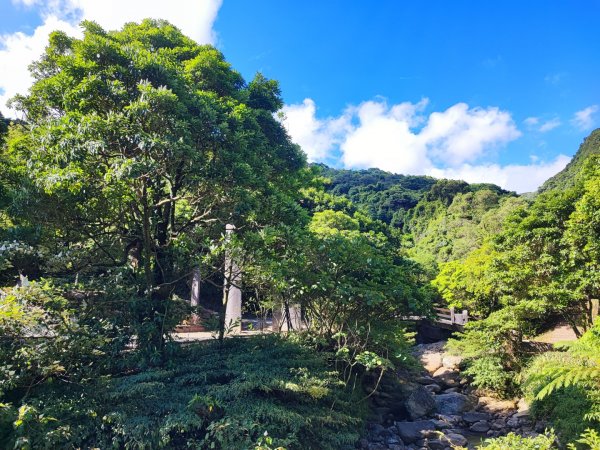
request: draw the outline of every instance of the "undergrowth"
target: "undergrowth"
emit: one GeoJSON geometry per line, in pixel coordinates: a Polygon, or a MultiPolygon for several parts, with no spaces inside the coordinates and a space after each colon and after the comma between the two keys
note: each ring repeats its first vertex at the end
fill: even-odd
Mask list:
{"type": "Polygon", "coordinates": [[[71,383],[49,380],[18,405],[0,404],[0,437],[9,448],[57,449],[62,448],[108,448],[143,449],[166,448],[173,449],[204,448],[234,450],[254,448],[266,431],[273,445],[292,449],[335,449],[352,448],[361,433],[365,406],[358,400],[360,393],[349,392],[337,373],[331,369],[323,355],[292,342],[269,336],[192,344],[180,349],[164,367],[71,383]]]}

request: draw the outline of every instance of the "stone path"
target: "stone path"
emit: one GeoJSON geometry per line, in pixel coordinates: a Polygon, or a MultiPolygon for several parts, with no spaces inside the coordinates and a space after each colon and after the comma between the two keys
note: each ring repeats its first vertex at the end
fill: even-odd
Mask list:
{"type": "Polygon", "coordinates": [[[420,378],[411,381],[408,377],[395,388],[400,394],[393,392],[393,388],[384,384],[379,395],[374,395],[373,406],[375,411],[381,416],[369,424],[367,437],[360,442],[360,447],[365,450],[408,450],[451,450],[457,447],[472,449],[484,439],[505,435],[512,432],[525,436],[534,436],[544,431],[546,423],[535,423],[530,419],[527,406],[523,400],[500,400],[488,397],[478,396],[475,390],[461,374],[459,369],[461,358],[447,354],[444,350],[445,342],[417,345],[416,352],[426,370],[420,378]]]}

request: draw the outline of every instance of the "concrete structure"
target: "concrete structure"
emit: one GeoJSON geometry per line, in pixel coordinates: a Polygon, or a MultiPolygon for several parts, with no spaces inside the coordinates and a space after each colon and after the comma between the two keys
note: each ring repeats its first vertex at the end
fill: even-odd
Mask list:
{"type": "MultiPolygon", "coordinates": [[[[193,268],[190,304],[193,308],[197,308],[200,304],[200,292],[201,278],[200,267],[193,268]]],[[[194,312],[192,315],[192,321],[195,325],[198,321],[198,315],[194,312]]]]}
{"type": "Polygon", "coordinates": [[[299,330],[303,328],[300,305],[295,304],[279,309],[275,309],[273,312],[272,330],[276,332],[282,331],[299,330]]]}
{"type": "MultiPolygon", "coordinates": [[[[241,272],[234,258],[228,250],[225,256],[224,288],[223,291],[223,302],[225,306],[225,332],[231,334],[236,334],[241,333],[241,318],[242,294],[241,290],[242,276],[241,272]]],[[[236,227],[231,224],[226,224],[226,238],[228,242],[236,227]]]]}

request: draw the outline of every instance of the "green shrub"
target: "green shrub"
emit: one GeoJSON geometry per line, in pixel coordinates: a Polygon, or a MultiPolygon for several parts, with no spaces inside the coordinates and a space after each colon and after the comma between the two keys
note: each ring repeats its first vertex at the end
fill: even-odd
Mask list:
{"type": "Polygon", "coordinates": [[[331,371],[322,354],[273,336],[244,339],[228,339],[221,343],[214,341],[190,345],[173,354],[166,366],[133,373],[95,379],[73,385],[56,380],[35,390],[25,404],[19,405],[19,419],[12,424],[10,447],[40,449],[82,447],[143,449],[166,448],[172,449],[207,448],[234,450],[253,448],[266,431],[274,444],[290,449],[334,449],[351,448],[359,437],[365,412],[363,404],[357,401],[359,393],[352,397],[336,371],[331,371]]]}
{"type": "Polygon", "coordinates": [[[483,444],[477,447],[478,449],[495,450],[548,450],[558,448],[555,444],[555,436],[553,432],[551,432],[534,437],[524,437],[511,433],[505,436],[492,439],[485,440],[483,444]]]}
{"type": "Polygon", "coordinates": [[[563,441],[573,441],[587,428],[600,430],[600,323],[598,323],[577,341],[569,345],[566,352],[549,352],[535,358],[524,373],[524,391],[532,402],[532,411],[536,416],[548,419],[553,425],[563,441]]]}
{"type": "Polygon", "coordinates": [[[600,432],[590,429],[588,429],[583,432],[581,436],[576,442],[578,444],[584,444],[578,446],[573,443],[569,444],[568,447],[570,450],[574,450],[578,448],[583,448],[591,450],[600,450],[600,432]]]}
{"type": "Polygon", "coordinates": [[[521,342],[521,335],[518,331],[521,327],[521,322],[516,311],[511,308],[505,308],[491,314],[486,319],[467,323],[464,333],[459,334],[458,339],[449,339],[448,348],[454,353],[462,355],[466,359],[467,367],[465,373],[473,377],[473,384],[480,388],[492,391],[503,396],[513,396],[519,389],[515,379],[523,363],[519,350],[521,342]]]}

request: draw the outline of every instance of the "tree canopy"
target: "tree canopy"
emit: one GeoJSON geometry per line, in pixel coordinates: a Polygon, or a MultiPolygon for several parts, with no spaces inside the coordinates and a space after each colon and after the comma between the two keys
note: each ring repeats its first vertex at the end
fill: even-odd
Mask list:
{"type": "Polygon", "coordinates": [[[132,293],[147,300],[140,313],[150,340],[159,346],[169,299],[178,279],[186,275],[202,250],[206,237],[218,238],[227,222],[249,228],[293,219],[298,186],[306,158],[271,114],[282,106],[278,84],[259,74],[248,85],[214,47],[196,44],[167,22],[146,20],[140,24],[127,24],[121,31],[107,32],[93,22],[83,22],[83,38],[76,39],[55,31],[42,58],[31,66],[35,81],[28,94],[15,97],[11,105],[23,115],[25,122],[11,130],[4,155],[9,165],[7,178],[25,177],[28,182],[15,185],[12,207],[21,226],[43,224],[36,237],[54,257],[52,273],[81,282],[88,276],[122,277],[132,293]]]}

